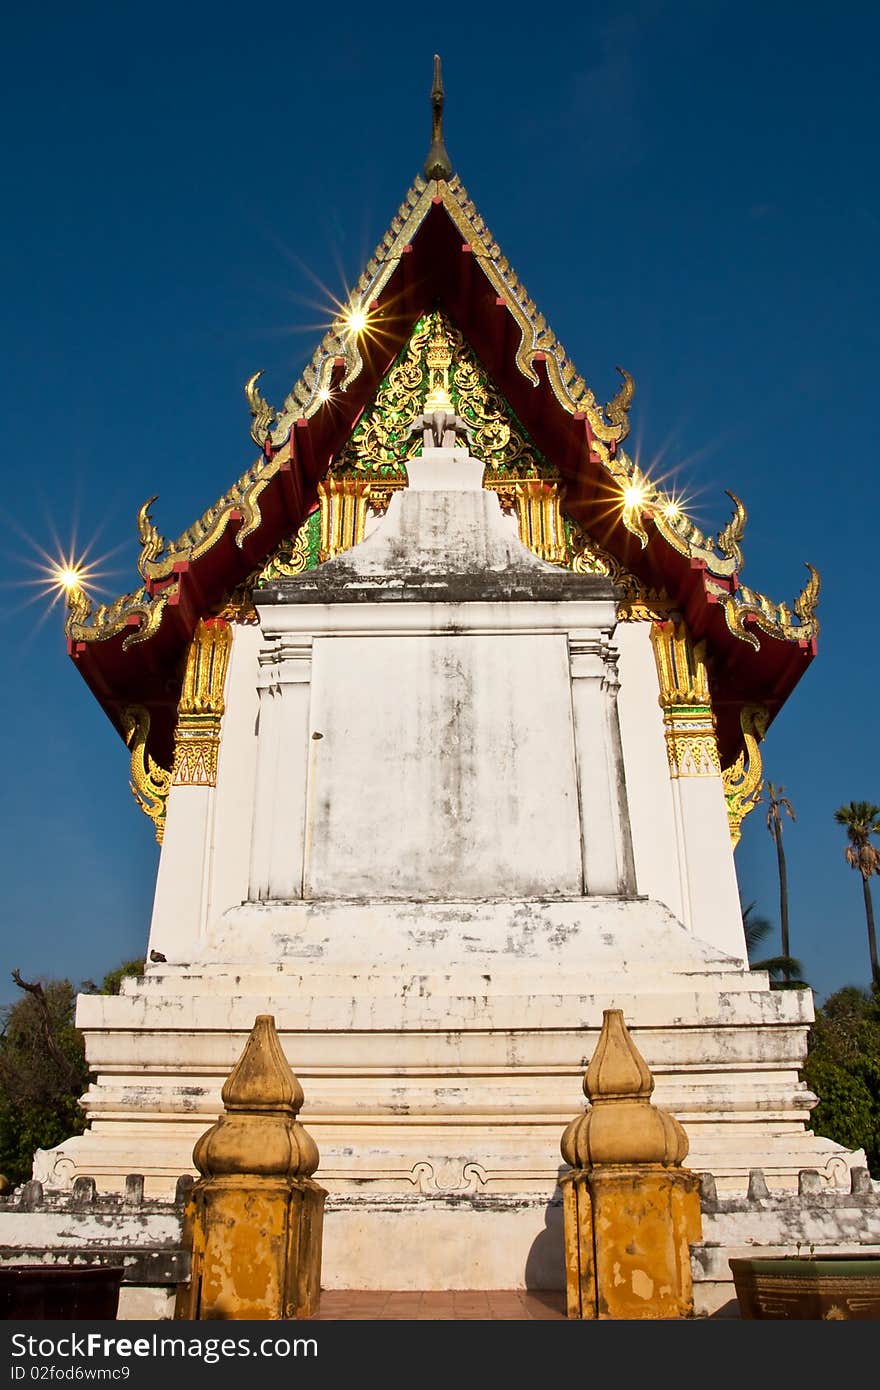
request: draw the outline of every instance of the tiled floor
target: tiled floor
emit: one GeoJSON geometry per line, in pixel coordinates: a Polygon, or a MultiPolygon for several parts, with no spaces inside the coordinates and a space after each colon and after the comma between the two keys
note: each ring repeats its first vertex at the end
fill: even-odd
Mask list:
{"type": "Polygon", "coordinates": [[[337,1291],[322,1291],[318,1320],[532,1320],[565,1319],[563,1293],[508,1290],[431,1292],[387,1291],[337,1291]]]}

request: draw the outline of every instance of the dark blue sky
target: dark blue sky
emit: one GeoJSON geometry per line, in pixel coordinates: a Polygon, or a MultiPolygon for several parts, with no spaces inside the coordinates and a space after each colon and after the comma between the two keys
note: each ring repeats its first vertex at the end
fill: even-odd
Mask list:
{"type": "MultiPolygon", "coordinates": [[[[728,519],[727,486],[749,507],[744,581],[778,599],[795,597],[810,559],[823,573],[821,652],[773,727],[765,749],[768,776],[785,785],[799,818],[785,829],[792,893],[792,946],[819,994],[869,978],[860,882],[844,863],[834,807],[852,799],[880,800],[875,714],[879,656],[869,582],[876,530],[878,330],[877,6],[777,3],[587,3],[577,7],[445,6],[126,5],[86,3],[15,7],[5,14],[0,101],[4,134],[2,499],[2,763],[6,788],[0,1000],[14,996],[8,972],[95,978],[145,947],[158,848],[128,789],[127,753],[66,657],[60,612],[31,599],[36,554],[76,535],[112,555],[108,596],[136,585],[135,511],[149,494],[160,493],[153,515],[166,536],[184,529],[253,459],[243,382],[263,366],[265,394],[279,404],[317,341],[328,301],[314,282],[340,297],[378,241],[427,151],[432,51],[444,54],[447,143],[454,166],[518,272],[600,400],[616,390],[616,362],[636,376],[633,445],[646,467],[660,452],[711,531],[728,519]]],[[[743,894],[778,923],[775,857],[760,809],[750,817],[737,858],[743,894]]]]}

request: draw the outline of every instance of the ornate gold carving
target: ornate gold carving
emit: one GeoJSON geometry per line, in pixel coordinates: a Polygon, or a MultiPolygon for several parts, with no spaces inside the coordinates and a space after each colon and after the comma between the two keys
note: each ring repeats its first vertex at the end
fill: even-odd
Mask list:
{"type": "Polygon", "coordinates": [[[705,642],[693,645],[684,623],[670,621],[652,625],[651,636],[660,683],[660,705],[682,705],[707,706],[711,702],[705,660],[705,642]]]}
{"type": "Polygon", "coordinates": [[[167,600],[177,593],[179,585],[176,580],[150,599],[144,586],[130,594],[121,596],[111,604],[94,606],[90,598],[82,588],[72,589],[67,597],[68,614],[65,624],[65,633],[72,643],[104,640],[128,629],[130,634],[122,642],[123,650],[148,639],[158,629],[167,600]]]}
{"type": "Polygon", "coordinates": [[[248,381],[245,386],[245,393],[252,419],[251,430],[251,437],[258,447],[263,447],[271,429],[272,424],[276,416],[275,410],[263,397],[257,384],[263,373],[260,369],[248,381]]]}
{"type": "Polygon", "coordinates": [[[715,595],[722,604],[727,626],[734,635],[758,650],[761,643],[756,628],[772,637],[790,641],[811,641],[818,635],[819,627],[816,609],[821,582],[818,571],[812,565],[806,564],[810,577],[793,605],[798,621],[794,622],[788,605],[774,603],[764,595],[741,585],[733,594],[706,576],[706,591],[715,595]]]}
{"type": "Polygon", "coordinates": [[[319,560],[323,562],[349,549],[363,539],[371,486],[369,482],[359,478],[336,478],[331,475],[318,488],[321,518],[321,536],[319,560]]]}
{"type": "Polygon", "coordinates": [[[232,638],[231,630],[228,624],[219,619],[199,620],[190,648],[179,705],[179,713],[187,715],[222,715],[225,709],[223,694],[225,678],[232,638]]]}
{"type": "Polygon", "coordinates": [[[311,515],[299,529],[292,541],[285,542],[258,574],[258,584],[276,578],[294,577],[304,572],[308,566],[309,544],[309,533],[312,522],[311,515]]]}
{"type": "Polygon", "coordinates": [[[605,415],[614,427],[623,426],[628,433],[628,411],[634,397],[635,385],[633,378],[627,370],[619,366],[616,369],[623,379],[621,387],[617,393],[605,407],[605,415]]]}
{"type": "Polygon", "coordinates": [[[167,542],[159,533],[150,516],[150,508],[159,495],[153,495],[140,508],[137,515],[137,526],[141,549],[137,564],[138,572],[145,581],[149,576],[147,566],[157,560],[167,546],[167,542]]]}
{"type": "Polygon", "coordinates": [[[707,777],[720,775],[721,767],[711,710],[701,711],[690,707],[682,711],[668,708],[664,713],[664,723],[669,771],[672,778],[707,777]]]}
{"type": "Polygon", "coordinates": [[[432,392],[438,401],[448,394],[455,409],[473,431],[472,452],[487,464],[486,482],[543,476],[557,480],[559,471],[551,467],[535,448],[499,393],[494,388],[462,335],[438,310],[418,322],[409,341],[379,389],[374,403],[332,465],[332,474],[365,473],[381,477],[384,487],[405,484],[405,463],[421,448],[421,441],[409,432],[414,421],[432,409],[432,392]]]}
{"type": "Polygon", "coordinates": [[[438,411],[453,411],[453,404],[450,392],[449,371],[453,357],[452,346],[443,317],[437,312],[433,317],[432,333],[426,354],[428,373],[428,391],[425,399],[424,410],[425,415],[438,411]]]}
{"type": "Polygon", "coordinates": [[[232,591],[212,615],[232,624],[254,625],[259,621],[253,601],[253,591],[260,572],[254,571],[232,591]]]}
{"type": "Polygon", "coordinates": [[[383,515],[387,510],[396,487],[389,486],[378,489],[371,483],[368,501],[369,509],[376,515],[383,515]]]}
{"type": "Polygon", "coordinates": [[[542,559],[551,563],[565,565],[569,559],[570,553],[565,526],[561,511],[558,485],[541,479],[519,481],[514,488],[516,510],[520,537],[524,544],[542,559]]]}
{"type": "Polygon", "coordinates": [[[683,622],[668,621],[652,623],[651,639],[657,666],[660,689],[659,702],[664,712],[664,727],[670,776],[674,778],[718,776],[721,770],[705,658],[705,642],[693,644],[683,622]]]}
{"type": "Polygon", "coordinates": [[[758,804],[763,787],[762,760],[759,745],[764,738],[769,720],[769,713],[765,706],[751,703],[744,706],[740,714],[740,723],[745,746],[734,764],[723,772],[723,781],[732,848],[736,849],[741,837],[741,825],[747,814],[758,804]]]}
{"type": "Polygon", "coordinates": [[[332,471],[339,474],[348,471],[379,474],[384,480],[397,474],[401,483],[405,483],[405,461],[421,447],[421,440],[408,434],[409,428],[422,410],[422,395],[424,388],[424,350],[428,342],[431,324],[426,318],[416,327],[404,351],[380,386],[373,407],[359,424],[333,464],[332,471]]]}
{"type": "Polygon", "coordinates": [[[665,591],[638,586],[635,598],[624,600],[618,607],[618,622],[660,622],[668,620],[671,614],[676,611],[674,602],[670,600],[665,591]]]}
{"type": "Polygon", "coordinates": [[[792,633],[798,631],[798,636],[803,636],[806,629],[818,631],[818,623],[815,615],[821,584],[819,572],[810,564],[806,563],[810,578],[794,602],[794,610],[800,622],[800,629],[795,629],[794,625],[783,620],[783,624],[787,632],[792,633]]]}
{"type": "Polygon", "coordinates": [[[146,746],[150,728],[150,714],[143,706],[130,706],[123,711],[121,717],[122,729],[126,744],[130,750],[131,790],[141,809],[153,822],[157,841],[162,844],[167,801],[171,783],[171,773],[159,765],[146,750],[146,746]]]}
{"type": "Polygon", "coordinates": [[[214,786],[216,781],[221,717],[224,711],[224,685],[232,639],[232,630],[229,623],[220,618],[199,621],[189,651],[178,712],[172,785],[191,785],[214,786]]]}
{"type": "Polygon", "coordinates": [[[722,554],[733,561],[737,571],[741,569],[743,564],[743,557],[739,542],[743,539],[747,517],[746,509],[740,499],[732,491],[726,490],[728,496],[734,503],[734,516],[718,534],[717,539],[717,545],[722,554]]]}

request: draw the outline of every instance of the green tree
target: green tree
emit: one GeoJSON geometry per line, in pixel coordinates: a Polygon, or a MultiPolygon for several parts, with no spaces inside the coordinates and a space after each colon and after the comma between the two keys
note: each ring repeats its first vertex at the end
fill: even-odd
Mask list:
{"type": "Polygon", "coordinates": [[[872,1176],[880,1177],[880,990],[866,991],[850,986],[835,993],[817,1010],[803,1072],[804,1080],[820,1099],[809,1122],[814,1132],[835,1140],[848,1148],[864,1148],[872,1176]]]}
{"type": "MultiPolygon", "coordinates": [[[[786,789],[782,786],[767,782],[768,807],[767,812],[767,826],[776,846],[780,891],[780,914],[782,957],[790,957],[789,911],[786,861],[783,845],[783,812],[794,822],[796,817],[790,802],[783,794],[786,789]]],[[[790,972],[783,970],[784,983],[791,983],[790,972]]]]}
{"type": "MultiPolygon", "coordinates": [[[[75,1026],[76,990],[69,979],[26,982],[16,969],[12,976],[24,996],[0,1012],[0,1170],[14,1185],[29,1178],[35,1149],[51,1147],[84,1130],[85,1116],[78,1102],[89,1081],[82,1036],[75,1026]]],[[[90,981],[83,988],[95,992],[118,993],[121,980],[126,974],[142,973],[144,961],[130,961],[106,975],[98,992],[90,981]]]]}
{"type": "Polygon", "coordinates": [[[807,987],[803,978],[803,964],[796,958],[786,955],[754,959],[756,953],[773,929],[769,919],[755,915],[755,905],[754,901],[743,909],[742,914],[746,946],[750,969],[767,971],[770,978],[771,988],[802,988],[807,987]]]}
{"type": "Polygon", "coordinates": [[[880,988],[880,966],[878,958],[872,899],[869,880],[872,875],[880,872],[880,852],[870,839],[871,835],[880,835],[880,807],[868,802],[855,801],[840,807],[834,812],[835,821],[846,829],[848,840],[844,853],[847,863],[861,875],[866,916],[872,981],[875,988],[880,988]]]}

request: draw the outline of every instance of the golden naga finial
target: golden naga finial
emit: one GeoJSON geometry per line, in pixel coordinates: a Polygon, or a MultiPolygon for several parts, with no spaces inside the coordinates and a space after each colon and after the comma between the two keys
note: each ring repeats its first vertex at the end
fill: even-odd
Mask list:
{"type": "Polygon", "coordinates": [[[68,637],[72,637],[74,628],[85,625],[93,613],[93,602],[81,583],[69,585],[66,592],[65,599],[67,614],[65,625],[65,632],[68,637]]]}
{"type": "Polygon", "coordinates": [[[741,500],[732,491],[726,490],[728,496],[734,504],[735,511],[733,516],[726,526],[718,533],[717,540],[718,549],[725,558],[733,560],[737,571],[741,570],[743,566],[743,555],[739,543],[743,539],[747,517],[747,512],[741,500]]]}
{"type": "Polygon", "coordinates": [[[427,179],[447,180],[453,171],[443,138],[443,111],[445,95],[442,79],[440,55],[434,54],[434,76],[431,94],[432,118],[432,143],[424,167],[424,172],[427,179]]]}
{"type": "Polygon", "coordinates": [[[794,610],[803,625],[808,626],[816,625],[815,612],[817,605],[821,584],[819,572],[809,563],[805,561],[810,577],[802,591],[794,601],[794,610]]]}
{"type": "Polygon", "coordinates": [[[724,770],[722,775],[732,849],[735,850],[741,838],[741,825],[747,814],[758,804],[764,784],[762,760],[759,745],[765,736],[769,721],[769,712],[766,707],[755,703],[748,703],[740,711],[740,724],[745,746],[732,766],[724,770]]]}
{"type": "Polygon", "coordinates": [[[167,547],[167,542],[159,533],[150,516],[150,508],[159,495],[152,495],[140,508],[137,515],[137,526],[141,549],[137,564],[138,571],[144,580],[149,579],[148,566],[157,559],[167,547]]]}
{"type": "Polygon", "coordinates": [[[150,716],[148,710],[141,706],[130,706],[121,711],[120,722],[125,741],[130,750],[130,785],[132,793],[142,811],[153,821],[157,840],[161,844],[163,839],[166,807],[171,784],[171,773],[157,764],[147,750],[147,742],[150,730],[150,716]]]}
{"type": "Polygon", "coordinates": [[[256,384],[263,373],[261,369],[249,379],[245,387],[245,393],[252,418],[251,436],[255,443],[262,449],[268,437],[270,429],[276,418],[276,411],[263,397],[256,384]]]}
{"type": "Polygon", "coordinates": [[[624,368],[619,366],[615,368],[623,379],[620,389],[606,405],[604,411],[605,415],[612,425],[620,427],[622,431],[618,437],[618,442],[622,441],[629,432],[628,412],[634,396],[635,384],[632,375],[624,368]]]}

